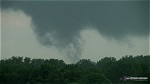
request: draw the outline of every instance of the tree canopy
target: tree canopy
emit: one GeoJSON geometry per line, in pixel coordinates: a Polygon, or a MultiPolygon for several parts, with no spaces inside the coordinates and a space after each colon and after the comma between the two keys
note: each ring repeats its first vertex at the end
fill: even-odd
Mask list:
{"type": "Polygon", "coordinates": [[[134,56],[130,55],[131,56],[124,56],[118,60],[115,59],[117,58],[111,57],[107,57],[103,58],[96,62],[93,62],[89,59],[82,59],[77,62],[78,63],[72,64],[66,64],[63,60],[53,59],[32,59],[28,57],[12,56],[11,58],[3,60],[0,60],[0,83],[3,84],[113,84],[119,83],[126,84],[150,84],[150,55],[143,56],[143,55],[138,56],[134,56]],[[132,77],[148,77],[149,79],[145,81],[124,80],[120,79],[125,76],[132,77]]]}

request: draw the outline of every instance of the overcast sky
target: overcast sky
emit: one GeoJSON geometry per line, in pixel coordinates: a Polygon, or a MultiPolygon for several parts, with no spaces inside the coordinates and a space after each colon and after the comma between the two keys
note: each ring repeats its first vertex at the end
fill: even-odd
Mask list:
{"type": "Polygon", "coordinates": [[[76,62],[80,59],[90,59],[95,62],[105,57],[114,57],[118,59],[126,55],[149,55],[149,23],[149,0],[141,1],[126,1],[120,0],[122,1],[74,1],[76,2],[70,1],[17,1],[2,1],[1,4],[1,54],[2,59],[8,58],[12,56],[25,56],[33,58],[43,58],[47,59],[51,58],[62,59],[67,63],[72,63],[76,62]]]}

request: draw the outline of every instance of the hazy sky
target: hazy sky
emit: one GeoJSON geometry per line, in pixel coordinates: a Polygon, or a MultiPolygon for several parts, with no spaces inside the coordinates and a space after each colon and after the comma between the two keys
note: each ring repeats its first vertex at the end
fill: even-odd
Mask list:
{"type": "Polygon", "coordinates": [[[122,56],[129,55],[148,55],[149,53],[149,0],[141,1],[125,1],[76,1],[75,2],[71,1],[17,1],[2,1],[1,4],[1,54],[2,59],[8,58],[12,56],[27,56],[33,58],[51,58],[62,59],[66,62],[69,63],[78,61],[80,59],[90,59],[93,61],[97,61],[106,56],[111,57],[121,58],[122,56]]]}

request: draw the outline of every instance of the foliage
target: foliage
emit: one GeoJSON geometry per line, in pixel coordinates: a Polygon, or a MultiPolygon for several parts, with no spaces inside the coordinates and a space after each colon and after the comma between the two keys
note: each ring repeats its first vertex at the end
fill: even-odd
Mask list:
{"type": "Polygon", "coordinates": [[[142,55],[134,57],[130,55],[131,56],[125,56],[118,60],[117,60],[113,57],[106,57],[96,62],[96,63],[91,61],[88,59],[84,59],[80,60],[75,64],[65,64],[63,60],[53,59],[32,59],[28,57],[22,58],[24,57],[20,57],[14,56],[8,59],[2,60],[0,62],[0,83],[3,84],[109,84],[114,83],[114,84],[118,83],[127,84],[148,84],[150,83],[150,57],[149,55],[145,56],[142,55]],[[149,77],[148,81],[135,81],[131,80],[123,81],[125,80],[120,80],[120,78],[125,76],[134,77],[149,77]]]}

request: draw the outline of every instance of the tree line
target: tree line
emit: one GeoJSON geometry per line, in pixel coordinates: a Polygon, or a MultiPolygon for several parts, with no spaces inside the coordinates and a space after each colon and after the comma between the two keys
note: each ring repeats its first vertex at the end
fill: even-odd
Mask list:
{"type": "Polygon", "coordinates": [[[53,59],[32,59],[28,57],[13,56],[13,57],[4,60],[0,60],[0,83],[3,84],[119,84],[150,84],[150,55],[143,56],[143,55],[138,56],[134,56],[130,55],[131,56],[124,56],[118,60],[115,59],[117,58],[111,57],[106,57],[96,62],[93,62],[89,59],[82,59],[77,62],[78,63],[72,64],[66,64],[63,60],[53,59]],[[148,77],[149,79],[144,81],[126,80],[121,79],[125,76],[132,77],[148,77]]]}

